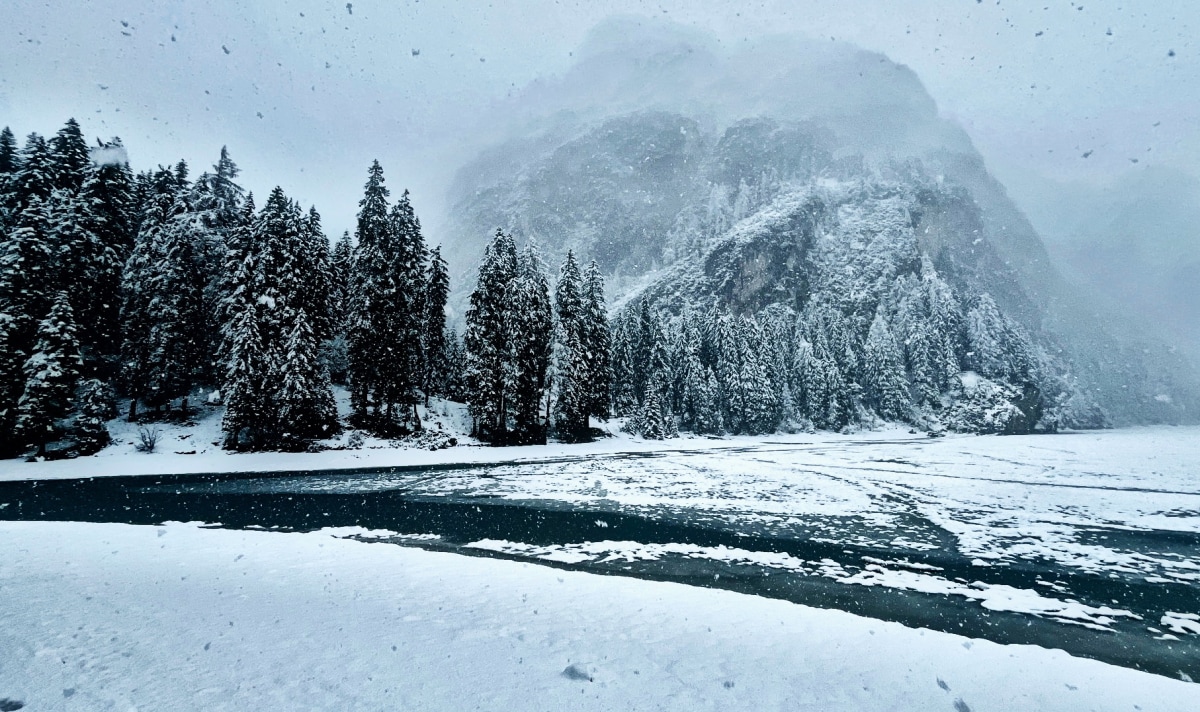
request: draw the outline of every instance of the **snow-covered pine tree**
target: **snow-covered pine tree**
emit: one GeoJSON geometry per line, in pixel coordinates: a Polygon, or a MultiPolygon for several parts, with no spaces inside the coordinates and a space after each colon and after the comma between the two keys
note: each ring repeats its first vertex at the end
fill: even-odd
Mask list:
{"type": "Polygon", "coordinates": [[[544,444],[546,440],[546,422],[540,413],[546,387],[553,332],[553,317],[546,271],[535,244],[531,241],[522,252],[518,261],[518,276],[509,284],[506,314],[509,352],[505,368],[506,389],[512,422],[511,443],[516,444],[544,444]]]}
{"type": "Polygon", "coordinates": [[[0,132],[0,235],[4,235],[7,231],[15,211],[15,184],[16,174],[20,168],[20,156],[14,135],[9,127],[5,126],[0,132]]]}
{"type": "MultiPolygon", "coordinates": [[[[123,268],[133,245],[134,206],[132,192],[132,174],[127,163],[109,159],[90,168],[78,193],[83,209],[85,228],[92,237],[92,249],[84,264],[87,299],[77,299],[77,319],[80,323],[82,344],[92,351],[95,367],[90,370],[109,376],[115,371],[115,361],[120,349],[120,327],[121,281],[123,268]]],[[[118,138],[100,145],[99,150],[110,156],[124,153],[118,138]]]]}
{"type": "Polygon", "coordinates": [[[16,218],[15,226],[0,247],[0,309],[14,320],[9,335],[9,347],[26,359],[32,352],[39,320],[47,314],[51,303],[54,267],[54,252],[47,208],[39,196],[33,195],[16,218]]]}
{"type": "Polygon", "coordinates": [[[397,411],[403,427],[421,428],[417,407],[424,366],[422,337],[425,315],[425,247],[419,224],[406,190],[389,212],[382,169],[376,160],[371,166],[359,212],[355,264],[355,274],[348,340],[352,403],[357,419],[366,418],[368,405],[372,408],[375,425],[386,430],[394,428],[397,411]]]}
{"type": "Polygon", "coordinates": [[[222,430],[225,434],[224,448],[233,449],[257,446],[264,441],[269,441],[278,426],[276,405],[267,384],[276,380],[279,366],[265,349],[260,333],[258,312],[261,306],[252,299],[237,300],[231,312],[232,320],[226,324],[224,336],[227,350],[226,372],[222,387],[222,394],[226,408],[222,422],[222,430]]]}
{"type": "Polygon", "coordinates": [[[750,432],[758,434],[775,432],[779,426],[779,401],[780,393],[772,379],[770,362],[773,350],[755,319],[745,317],[743,324],[745,350],[743,374],[748,398],[748,411],[746,421],[750,432]]]}
{"type": "Polygon", "coordinates": [[[459,402],[465,401],[465,384],[466,356],[462,341],[453,327],[448,327],[446,331],[444,360],[446,369],[446,378],[444,384],[444,395],[447,399],[459,402]]]}
{"type": "Polygon", "coordinates": [[[24,386],[23,371],[23,355],[10,345],[17,321],[8,313],[3,310],[4,306],[0,303],[0,458],[16,454],[20,447],[15,428],[17,413],[17,403],[24,386]]]}
{"type": "Polygon", "coordinates": [[[677,436],[677,430],[670,414],[665,412],[659,388],[652,388],[645,394],[643,403],[636,417],[631,424],[644,439],[651,440],[661,440],[677,436]]]}
{"type": "Polygon", "coordinates": [[[254,244],[254,226],[257,212],[254,198],[251,192],[243,201],[236,223],[226,233],[224,239],[224,264],[221,276],[220,297],[216,307],[217,321],[220,329],[217,360],[220,365],[221,380],[229,362],[230,352],[226,329],[244,309],[244,303],[252,290],[252,285],[248,282],[254,274],[258,251],[250,251],[254,244]],[[247,259],[251,259],[251,264],[246,264],[247,259]]]}
{"type": "Polygon", "coordinates": [[[387,383],[387,391],[399,410],[405,426],[417,430],[422,429],[417,406],[422,399],[420,391],[425,376],[424,331],[427,313],[425,306],[427,282],[425,263],[427,253],[419,221],[411,204],[409,193],[406,189],[394,205],[389,217],[394,253],[388,256],[395,281],[395,287],[388,308],[388,318],[393,324],[386,332],[395,335],[395,341],[387,345],[389,360],[385,367],[383,380],[387,383]]]}
{"type": "Polygon", "coordinates": [[[447,264],[441,255],[440,246],[435,246],[430,254],[425,301],[425,313],[423,327],[423,339],[425,354],[425,366],[422,386],[428,407],[428,398],[433,395],[446,397],[446,382],[448,375],[446,330],[446,307],[449,295],[449,280],[447,264]]]}
{"type": "Polygon", "coordinates": [[[222,146],[217,163],[212,166],[212,170],[202,174],[195,182],[193,202],[196,211],[204,213],[206,224],[223,240],[230,231],[242,222],[244,195],[243,188],[235,181],[241,171],[230,155],[226,146],[222,146]]]}
{"type": "Polygon", "coordinates": [[[320,338],[313,327],[309,309],[321,310],[326,305],[313,299],[306,285],[328,276],[319,274],[320,264],[312,258],[313,217],[303,215],[298,205],[276,187],[245,233],[239,233],[242,256],[226,312],[231,316],[223,328],[227,369],[223,390],[228,408],[223,426],[227,447],[262,449],[297,446],[310,439],[327,436],[336,430],[336,411],[327,373],[319,357],[320,338]]]}
{"type": "Polygon", "coordinates": [[[294,307],[304,311],[309,325],[319,344],[332,337],[333,329],[331,300],[332,302],[333,279],[328,237],[323,232],[320,215],[315,207],[311,207],[301,226],[301,231],[296,240],[291,257],[296,266],[292,271],[296,278],[290,300],[294,307]]]}
{"type": "Polygon", "coordinates": [[[278,398],[278,413],[283,432],[283,446],[296,446],[308,440],[332,436],[337,430],[337,412],[328,375],[318,357],[319,342],[304,310],[296,312],[292,329],[287,339],[281,364],[280,387],[278,398]]]}
{"type": "Polygon", "coordinates": [[[331,280],[331,317],[334,334],[344,334],[352,293],[353,256],[354,246],[348,231],[344,231],[335,244],[330,258],[331,280]]]}
{"type": "Polygon", "coordinates": [[[638,306],[636,326],[631,334],[631,354],[634,367],[632,371],[632,382],[639,404],[643,402],[651,378],[660,373],[654,369],[654,354],[658,334],[660,330],[648,300],[642,298],[638,306]]]}
{"type": "Polygon", "coordinates": [[[330,260],[330,313],[331,335],[329,339],[323,346],[322,358],[326,363],[332,382],[342,385],[347,385],[349,365],[347,334],[348,316],[352,290],[351,283],[351,276],[353,272],[353,245],[348,231],[344,231],[342,237],[335,243],[330,260]]]}
{"type": "Polygon", "coordinates": [[[78,389],[78,409],[72,434],[81,455],[92,455],[108,445],[112,440],[106,422],[116,416],[115,394],[111,386],[98,379],[87,379],[81,383],[78,389]]]}
{"type": "Polygon", "coordinates": [[[881,306],[874,317],[864,347],[863,365],[864,389],[867,403],[882,418],[893,421],[906,420],[909,416],[909,401],[906,375],[902,355],[886,319],[885,312],[881,306]]]}
{"type": "Polygon", "coordinates": [[[634,387],[633,345],[631,341],[630,312],[627,310],[615,316],[610,327],[611,359],[612,382],[611,387],[612,412],[619,417],[634,415],[638,402],[634,387]]]}
{"type": "Polygon", "coordinates": [[[387,298],[395,290],[388,260],[391,231],[388,218],[388,190],[384,183],[383,169],[375,160],[370,167],[357,220],[354,274],[348,313],[348,357],[351,386],[351,403],[355,417],[361,421],[367,418],[369,407],[373,407],[376,415],[380,414],[382,393],[376,394],[383,369],[385,346],[396,339],[389,331],[387,298]]]}
{"type": "Polygon", "coordinates": [[[605,298],[603,276],[596,261],[592,259],[584,275],[582,292],[583,312],[584,357],[587,365],[587,375],[585,381],[587,415],[607,420],[609,415],[610,392],[612,381],[612,353],[605,298]]]}
{"type": "Polygon", "coordinates": [[[716,377],[711,368],[704,366],[704,378],[702,382],[698,382],[698,391],[695,398],[695,418],[693,426],[694,432],[698,434],[721,434],[724,430],[721,413],[719,387],[716,377]]]}
{"type": "Polygon", "coordinates": [[[75,323],[68,296],[60,292],[55,299],[49,313],[38,325],[36,342],[22,369],[25,380],[24,388],[17,405],[16,430],[24,445],[36,446],[38,455],[44,455],[48,443],[54,440],[59,431],[58,422],[69,415],[82,363],[75,331],[75,323]]]}
{"type": "Polygon", "coordinates": [[[990,295],[985,293],[978,296],[966,317],[968,346],[967,364],[969,368],[988,378],[1004,380],[1015,385],[1028,381],[1032,358],[1028,342],[1019,328],[1003,315],[990,295]]]}
{"type": "Polygon", "coordinates": [[[588,371],[582,278],[573,252],[569,250],[562,265],[555,291],[555,315],[557,319],[555,334],[556,375],[555,427],[561,439],[571,442],[586,440],[589,436],[588,414],[589,396],[587,383],[588,371]]]}
{"type": "Polygon", "coordinates": [[[90,154],[80,126],[76,120],[71,117],[49,142],[52,161],[53,188],[73,193],[78,191],[87,175],[91,163],[90,154]]]}
{"type": "Polygon", "coordinates": [[[44,204],[48,202],[55,183],[55,170],[53,158],[48,144],[39,134],[30,133],[21,152],[20,169],[13,180],[12,213],[19,213],[25,209],[33,198],[39,198],[44,204]]]}
{"type": "Polygon", "coordinates": [[[507,440],[508,395],[506,388],[505,367],[510,349],[506,315],[509,285],[517,274],[516,248],[512,238],[501,230],[497,230],[491,243],[487,246],[479,268],[477,285],[469,299],[464,337],[465,363],[465,395],[473,421],[473,435],[487,442],[503,446],[507,440]]]}
{"type": "Polygon", "coordinates": [[[212,316],[206,296],[209,279],[203,263],[209,237],[206,226],[178,195],[171,216],[153,236],[160,243],[154,250],[162,259],[151,267],[147,286],[150,291],[146,401],[151,407],[168,406],[173,399],[183,398],[182,407],[186,411],[188,393],[205,378],[212,356],[212,316]]]}
{"type": "Polygon", "coordinates": [[[9,175],[18,170],[19,166],[19,156],[15,136],[9,127],[5,126],[0,132],[0,174],[9,175]]]}

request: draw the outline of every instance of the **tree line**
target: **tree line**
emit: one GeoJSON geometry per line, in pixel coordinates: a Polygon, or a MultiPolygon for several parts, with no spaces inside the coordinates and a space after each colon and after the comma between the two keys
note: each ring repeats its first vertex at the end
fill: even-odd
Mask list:
{"type": "Polygon", "coordinates": [[[594,261],[583,268],[569,251],[553,282],[533,240],[519,249],[512,235],[499,229],[485,249],[466,311],[462,339],[447,321],[449,274],[438,247],[428,248],[407,190],[393,201],[378,161],[369,167],[353,238],[347,231],[331,246],[315,207],[305,209],[276,187],[260,207],[237,183],[239,169],[224,147],[213,167],[191,180],[185,161],[134,174],[119,138],[88,145],[74,119],[49,139],[31,133],[21,148],[8,128],[0,139],[0,454],[41,453],[52,443],[69,439],[82,454],[105,446],[118,395],[128,399],[128,419],[189,418],[197,392],[224,404],[224,446],[231,449],[302,449],[341,430],[333,384],[347,386],[350,425],[390,437],[422,430],[420,405],[435,396],[466,403],[476,438],[497,445],[587,440],[596,434],[592,420],[621,416],[627,429],[653,439],[678,432],[754,434],[809,428],[837,430],[878,419],[980,432],[1028,429],[1041,419],[1104,420],[1046,365],[1050,358],[985,294],[960,299],[926,259],[919,273],[902,275],[867,316],[839,308],[835,295],[813,294],[800,311],[778,305],[744,316],[716,306],[669,315],[642,299],[609,316],[600,269],[594,261]]]}
{"type": "Polygon", "coordinates": [[[449,276],[438,249],[427,249],[406,191],[392,206],[378,161],[370,168],[354,241],[346,233],[331,247],[315,208],[304,209],[277,186],[261,207],[236,183],[239,169],[224,147],[214,168],[191,180],[186,162],[134,174],[119,139],[88,145],[77,122],[71,120],[49,140],[32,133],[21,148],[7,127],[0,137],[0,454],[45,453],[49,444],[68,439],[84,454],[108,444],[106,421],[116,416],[116,395],[128,398],[130,420],[190,416],[189,397],[204,388],[225,405],[224,446],[233,449],[292,449],[340,430],[331,383],[351,384],[352,423],[387,433],[421,429],[416,402],[460,388],[462,351],[444,316],[449,276]]]}

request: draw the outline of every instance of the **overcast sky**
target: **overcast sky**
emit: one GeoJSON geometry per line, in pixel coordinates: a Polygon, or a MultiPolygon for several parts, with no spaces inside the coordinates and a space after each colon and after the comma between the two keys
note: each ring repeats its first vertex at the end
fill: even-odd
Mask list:
{"type": "Polygon", "coordinates": [[[486,123],[497,101],[542,74],[563,73],[591,26],[613,13],[659,16],[715,34],[726,45],[781,31],[852,42],[914,68],[946,116],[961,122],[992,167],[1010,184],[1031,177],[1102,182],[1149,165],[1168,165],[1195,173],[1200,156],[1200,1],[876,0],[825,2],[799,0],[639,2],[524,0],[443,2],[390,0],[255,2],[181,0],[73,2],[8,1],[0,29],[0,121],[21,135],[35,130],[49,134],[74,115],[90,137],[121,135],[136,169],[186,158],[198,171],[214,162],[223,143],[243,168],[243,184],[261,194],[277,183],[304,203],[317,203],[331,232],[350,226],[369,160],[382,159],[392,188],[411,187],[419,215],[439,210],[445,181],[462,153],[454,148],[475,143],[464,131],[486,123]]]}

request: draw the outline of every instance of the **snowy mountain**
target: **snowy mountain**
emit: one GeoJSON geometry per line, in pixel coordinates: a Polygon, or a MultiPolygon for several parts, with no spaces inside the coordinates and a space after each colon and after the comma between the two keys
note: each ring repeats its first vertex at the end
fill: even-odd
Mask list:
{"type": "MultiPolygon", "coordinates": [[[[713,309],[738,316],[789,313],[788,342],[806,341],[818,307],[844,320],[854,360],[861,361],[872,324],[879,315],[896,336],[910,387],[915,385],[914,329],[936,330],[947,355],[926,414],[946,418],[952,403],[967,397],[954,373],[981,375],[994,354],[980,353],[979,341],[1003,333],[995,348],[1024,365],[989,373],[1024,415],[1008,429],[1029,429],[1048,411],[1075,412],[1059,423],[1075,426],[1187,420],[1200,410],[1200,389],[1189,365],[1169,347],[1085,299],[1060,277],[1037,233],[985,166],[963,131],[944,119],[914,73],[883,56],[838,43],[775,38],[733,52],[690,30],[633,20],[613,20],[594,30],[573,69],[559,79],[530,85],[504,108],[514,135],[462,167],[452,189],[448,251],[458,284],[468,287],[485,240],[498,226],[539,243],[549,262],[559,262],[568,250],[601,266],[619,306],[646,299],[666,317],[713,309]],[[926,298],[919,326],[904,308],[921,289],[946,292],[947,321],[938,323],[926,298]]],[[[841,365],[846,381],[864,383],[854,366],[841,365]]]]}

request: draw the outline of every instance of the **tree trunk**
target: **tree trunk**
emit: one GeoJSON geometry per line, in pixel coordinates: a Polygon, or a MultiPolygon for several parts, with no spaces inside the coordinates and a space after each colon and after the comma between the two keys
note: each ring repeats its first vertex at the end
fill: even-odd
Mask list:
{"type": "Polygon", "coordinates": [[[415,401],[412,407],[413,411],[413,415],[415,426],[414,431],[421,431],[423,426],[419,414],[418,405],[415,401]]]}

